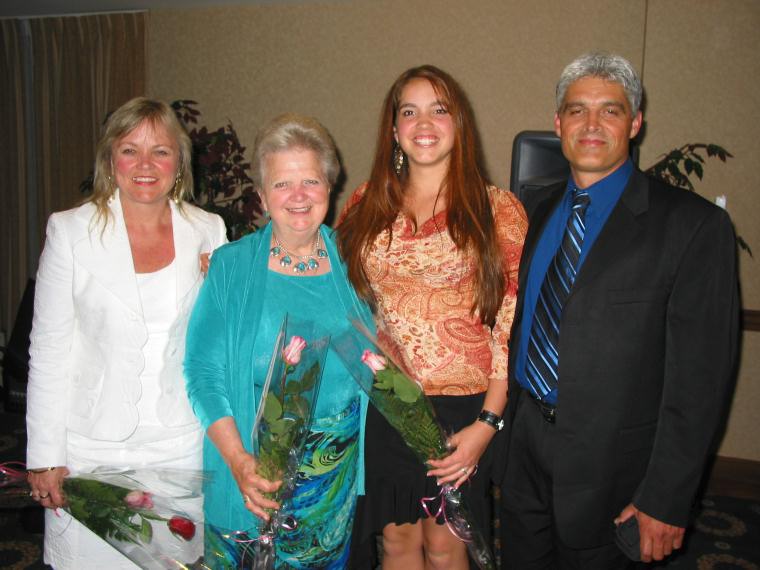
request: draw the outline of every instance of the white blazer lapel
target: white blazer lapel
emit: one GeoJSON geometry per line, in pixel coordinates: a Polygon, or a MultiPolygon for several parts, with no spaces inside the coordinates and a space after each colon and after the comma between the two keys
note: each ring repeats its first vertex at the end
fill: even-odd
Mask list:
{"type": "Polygon", "coordinates": [[[109,206],[112,214],[103,233],[98,227],[88,232],[89,236],[74,245],[73,252],[75,260],[91,274],[102,286],[108,290],[131,311],[142,318],[143,313],[138,290],[131,250],[117,190],[109,201],[109,206]]]}
{"type": "Polygon", "coordinates": [[[178,309],[183,306],[185,297],[196,290],[201,279],[200,264],[200,253],[209,252],[213,249],[210,243],[179,210],[173,200],[171,203],[175,253],[176,281],[176,296],[178,309]]]}

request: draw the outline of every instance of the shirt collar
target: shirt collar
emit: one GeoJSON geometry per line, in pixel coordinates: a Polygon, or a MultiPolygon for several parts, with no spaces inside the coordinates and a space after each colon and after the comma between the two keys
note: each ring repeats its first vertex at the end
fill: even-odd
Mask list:
{"type": "MultiPolygon", "coordinates": [[[[629,157],[621,166],[614,171],[585,189],[589,195],[591,204],[597,209],[603,209],[616,203],[627,183],[633,171],[633,163],[629,157]]],[[[568,194],[573,192],[578,188],[571,175],[568,184],[568,194]]]]}

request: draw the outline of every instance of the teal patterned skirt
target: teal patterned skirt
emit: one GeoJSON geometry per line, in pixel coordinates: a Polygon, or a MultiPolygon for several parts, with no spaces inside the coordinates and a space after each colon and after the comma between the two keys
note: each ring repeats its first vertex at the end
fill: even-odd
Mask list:
{"type": "Polygon", "coordinates": [[[298,524],[294,530],[281,533],[276,542],[278,560],[286,568],[315,568],[338,569],[347,567],[351,535],[357,495],[357,468],[360,409],[358,398],[344,411],[336,415],[315,420],[307,441],[305,454],[297,478],[293,496],[284,506],[284,511],[293,516],[298,524]]]}
{"type": "MultiPolygon", "coordinates": [[[[344,411],[335,415],[314,420],[306,445],[305,454],[297,476],[293,496],[283,506],[283,513],[290,515],[298,522],[295,529],[281,532],[276,538],[277,568],[312,569],[342,569],[348,566],[350,544],[357,494],[357,468],[360,408],[358,398],[344,411]]],[[[205,567],[215,570],[231,570],[250,567],[253,545],[245,536],[206,527],[206,547],[205,567]]]]}

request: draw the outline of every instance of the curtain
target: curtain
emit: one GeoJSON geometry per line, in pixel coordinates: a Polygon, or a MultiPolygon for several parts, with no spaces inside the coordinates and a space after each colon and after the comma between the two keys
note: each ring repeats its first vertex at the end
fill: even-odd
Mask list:
{"type": "Polygon", "coordinates": [[[144,94],[146,85],[146,12],[71,16],[3,21],[3,76],[2,103],[4,124],[12,124],[10,132],[0,134],[4,147],[11,147],[11,157],[2,158],[14,172],[0,179],[9,185],[2,187],[3,218],[10,217],[17,226],[2,232],[14,232],[15,249],[3,246],[0,251],[2,267],[7,270],[0,275],[1,327],[9,333],[26,279],[33,276],[43,241],[47,217],[53,212],[70,208],[82,201],[79,185],[92,171],[95,149],[106,115],[134,96],[144,94]],[[28,48],[31,55],[31,65],[24,68],[21,44],[24,26],[29,30],[28,48]],[[10,106],[5,103],[15,94],[18,102],[10,106]],[[13,69],[6,65],[6,60],[19,61],[13,69]],[[24,210],[24,200],[32,207],[24,210]],[[24,120],[23,105],[28,107],[24,120]]]}
{"type": "Polygon", "coordinates": [[[0,20],[0,97],[0,327],[9,336],[18,303],[21,299],[29,271],[26,225],[21,221],[27,218],[26,189],[26,141],[24,123],[23,76],[22,72],[24,60],[22,45],[22,28],[15,20],[0,20]]]}

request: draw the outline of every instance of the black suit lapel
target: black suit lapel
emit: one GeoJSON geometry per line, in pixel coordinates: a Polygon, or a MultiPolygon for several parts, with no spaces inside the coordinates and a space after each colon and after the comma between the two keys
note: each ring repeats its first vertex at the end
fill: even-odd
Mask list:
{"type": "Polygon", "coordinates": [[[646,211],[649,205],[649,183],[646,176],[635,169],[625,189],[588,254],[578,274],[570,294],[570,298],[586,284],[593,281],[598,273],[606,267],[615,259],[626,254],[629,249],[628,245],[637,239],[642,225],[636,220],[637,216],[646,211]]]}

